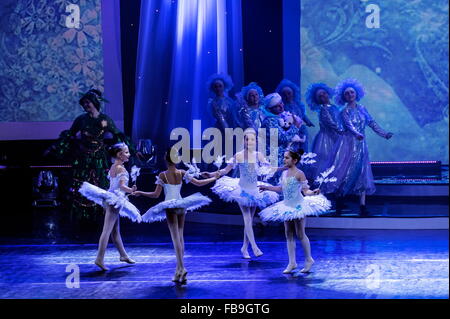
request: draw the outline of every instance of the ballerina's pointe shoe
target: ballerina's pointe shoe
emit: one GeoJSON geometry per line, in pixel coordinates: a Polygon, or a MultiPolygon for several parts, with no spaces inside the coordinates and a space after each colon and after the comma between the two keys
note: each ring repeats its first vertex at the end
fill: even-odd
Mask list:
{"type": "Polygon", "coordinates": [[[253,252],[256,257],[259,257],[263,255],[263,252],[258,248],[259,249],[254,249],[253,252]]]}
{"type": "Polygon", "coordinates": [[[297,269],[297,265],[295,264],[289,264],[285,270],[284,269],[283,274],[287,274],[292,273],[292,272],[296,267],[297,269]]]}
{"type": "Polygon", "coordinates": [[[251,258],[247,250],[248,249],[241,248],[241,252],[244,259],[249,259],[251,258]]]}
{"type": "Polygon", "coordinates": [[[129,257],[127,256],[125,257],[120,257],[120,261],[125,262],[130,264],[134,264],[137,262],[135,261],[129,257]]]}
{"type": "Polygon", "coordinates": [[[95,266],[96,265],[100,268],[101,268],[102,271],[107,271],[110,269],[108,268],[102,263],[96,260],[95,262],[95,266]]]}
{"type": "Polygon", "coordinates": [[[181,276],[181,272],[177,270],[175,273],[174,278],[173,276],[172,282],[179,282],[181,276]]]}
{"type": "Polygon", "coordinates": [[[314,260],[312,258],[311,260],[307,260],[305,263],[305,264],[304,268],[299,271],[302,273],[306,273],[310,272],[311,269],[313,264],[314,264],[314,260]]]}
{"type": "Polygon", "coordinates": [[[187,281],[187,273],[189,273],[185,270],[183,270],[180,274],[179,282],[183,284],[185,284],[187,281]]]}

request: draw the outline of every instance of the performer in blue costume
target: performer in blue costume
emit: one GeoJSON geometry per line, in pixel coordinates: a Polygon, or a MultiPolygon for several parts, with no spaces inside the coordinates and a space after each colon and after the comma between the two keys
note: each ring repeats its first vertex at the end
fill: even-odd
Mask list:
{"type": "Polygon", "coordinates": [[[316,175],[328,168],[329,159],[339,138],[343,132],[342,126],[340,122],[340,108],[330,102],[330,98],[334,96],[334,90],[324,83],[313,83],[308,88],[305,97],[307,103],[311,110],[318,113],[320,129],[314,139],[311,152],[317,154],[316,158],[316,163],[310,166],[307,173],[308,177],[314,179],[316,175]]]}
{"type": "Polygon", "coordinates": [[[234,128],[237,126],[236,121],[236,104],[234,100],[228,96],[228,93],[233,86],[232,78],[228,75],[219,73],[220,74],[214,74],[210,76],[207,82],[207,87],[211,96],[208,101],[208,110],[215,120],[215,126],[223,132],[224,132],[225,128],[234,128]]]}
{"type": "MultiPolygon", "coordinates": [[[[345,79],[336,86],[335,93],[335,102],[339,105],[345,105],[340,117],[345,131],[336,144],[333,157],[329,164],[329,167],[334,166],[333,176],[337,178],[336,183],[325,183],[322,189],[322,193],[335,193],[337,196],[342,197],[348,194],[355,194],[360,196],[360,216],[368,216],[366,205],[365,196],[375,193],[375,186],[369,158],[369,153],[365,136],[365,129],[367,125],[378,135],[386,139],[390,139],[394,133],[384,131],[372,117],[364,106],[358,103],[363,98],[365,94],[363,86],[355,79],[345,79]]],[[[337,213],[340,213],[342,201],[338,201],[337,213]]]]}
{"type": "Polygon", "coordinates": [[[301,101],[301,95],[299,87],[294,83],[287,79],[283,79],[277,87],[276,91],[282,98],[284,105],[284,109],[289,112],[300,117],[300,118],[306,125],[302,125],[299,129],[299,135],[300,137],[304,136],[306,141],[301,144],[301,148],[306,152],[309,150],[308,145],[308,138],[309,140],[308,131],[306,126],[313,127],[314,125],[306,115],[306,109],[305,105],[301,101]]]}
{"type": "Polygon", "coordinates": [[[248,85],[243,87],[240,92],[236,95],[238,103],[237,119],[237,125],[243,129],[252,128],[257,132],[259,128],[261,128],[264,117],[264,95],[262,89],[254,82],[252,82],[248,85]]]}
{"type": "MultiPolygon", "coordinates": [[[[291,142],[301,142],[299,128],[302,124],[300,118],[294,115],[294,125],[290,126],[286,131],[280,124],[281,115],[284,111],[284,105],[281,96],[277,93],[271,93],[265,97],[265,106],[264,110],[265,114],[265,118],[262,124],[262,128],[266,129],[266,153],[271,159],[271,163],[277,161],[276,166],[281,167],[283,164],[284,153],[291,142]],[[271,129],[276,129],[278,145],[275,145],[270,142],[271,133],[271,129]],[[274,157],[276,153],[277,155],[276,159],[274,157]]],[[[280,174],[276,173],[268,182],[277,185],[280,174]]]]}

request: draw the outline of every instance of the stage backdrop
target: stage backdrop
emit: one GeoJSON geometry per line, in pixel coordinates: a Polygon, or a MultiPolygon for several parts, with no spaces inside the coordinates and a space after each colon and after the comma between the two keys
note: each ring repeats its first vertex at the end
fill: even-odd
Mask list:
{"type": "Polygon", "coordinates": [[[120,74],[120,41],[119,0],[1,0],[0,5],[0,127],[1,139],[50,139],[57,138],[60,131],[69,128],[74,118],[84,112],[78,103],[81,94],[92,88],[99,88],[110,102],[103,107],[103,111],[112,117],[119,127],[123,127],[121,78],[120,74]],[[103,52],[108,52],[107,56],[103,57],[103,52]]]}
{"type": "MultiPolygon", "coordinates": [[[[169,136],[173,129],[180,127],[193,132],[192,120],[201,120],[201,131],[214,125],[213,117],[207,107],[209,91],[206,84],[209,76],[215,73],[227,73],[232,77],[235,89],[240,90],[243,84],[241,6],[241,0],[200,0],[196,1],[186,0],[173,1],[159,0],[149,0],[141,2],[141,11],[136,76],[136,94],[133,121],[133,136],[135,140],[149,138],[163,150],[170,144],[169,136]]],[[[201,147],[201,143],[196,143],[202,136],[194,131],[191,145],[195,148],[201,147]]]]}
{"type": "MultiPolygon", "coordinates": [[[[394,137],[389,142],[371,132],[367,132],[368,143],[372,160],[386,161],[413,160],[439,160],[448,163],[448,8],[448,0],[407,0],[385,1],[333,0],[325,1],[301,0],[301,21],[300,25],[301,45],[301,89],[303,94],[310,83],[322,81],[333,87],[342,79],[350,77],[356,78],[366,87],[367,95],[361,102],[382,127],[394,133],[394,137]]],[[[317,116],[308,109],[308,112],[317,124],[317,116]]],[[[318,127],[310,134],[314,137],[318,127]]]]}

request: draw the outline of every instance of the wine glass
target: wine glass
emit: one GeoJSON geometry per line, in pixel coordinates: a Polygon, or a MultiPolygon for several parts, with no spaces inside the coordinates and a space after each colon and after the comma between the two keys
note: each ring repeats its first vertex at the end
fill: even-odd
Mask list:
{"type": "Polygon", "coordinates": [[[137,151],[141,153],[143,158],[143,160],[140,159],[140,165],[141,167],[152,168],[156,165],[156,154],[155,147],[151,139],[139,139],[138,142],[137,151]]]}

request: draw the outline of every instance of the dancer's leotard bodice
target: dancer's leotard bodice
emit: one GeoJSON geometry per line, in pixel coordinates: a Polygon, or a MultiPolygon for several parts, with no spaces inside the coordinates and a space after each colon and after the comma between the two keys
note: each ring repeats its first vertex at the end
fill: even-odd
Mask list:
{"type": "Polygon", "coordinates": [[[287,176],[287,170],[282,173],[281,185],[282,183],[282,188],[284,199],[285,204],[290,206],[294,206],[300,203],[304,200],[303,196],[301,192],[302,188],[307,188],[307,181],[298,181],[295,176],[287,176]]]}
{"type": "Polygon", "coordinates": [[[129,180],[129,175],[127,171],[119,173],[114,177],[113,177],[109,174],[108,173],[108,178],[110,181],[110,186],[108,190],[108,191],[113,192],[117,190],[121,192],[121,193],[125,193],[120,189],[120,181],[121,179],[125,179],[125,185],[127,185],[129,180]]]}
{"type": "Polygon", "coordinates": [[[239,181],[239,185],[242,189],[251,190],[256,190],[257,188],[257,178],[256,163],[242,162],[244,163],[237,163],[237,165],[239,169],[240,176],[239,181]]]}
{"type": "MultiPolygon", "coordinates": [[[[166,183],[158,176],[156,177],[157,181],[156,183],[161,185],[163,187],[165,196],[165,201],[175,199],[180,199],[182,198],[180,193],[181,189],[182,183],[178,184],[172,184],[166,183]]],[[[167,181],[168,181],[166,174],[165,175],[165,172],[163,173],[167,181]]]]}

